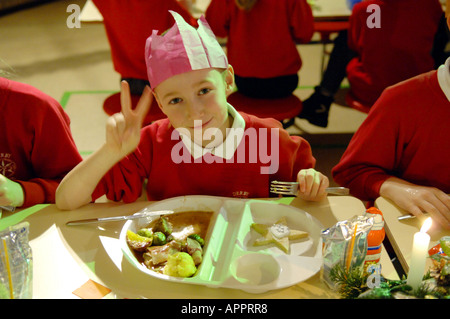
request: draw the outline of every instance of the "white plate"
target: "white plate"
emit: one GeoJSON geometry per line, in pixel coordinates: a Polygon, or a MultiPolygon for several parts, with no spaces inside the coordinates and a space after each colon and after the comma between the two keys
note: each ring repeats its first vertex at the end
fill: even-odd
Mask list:
{"type": "Polygon", "coordinates": [[[151,276],[165,280],[184,283],[205,285],[211,287],[222,287],[239,289],[253,293],[260,293],[271,290],[291,286],[308,279],[320,270],[322,263],[322,249],[321,232],[323,227],[319,221],[307,213],[294,207],[265,200],[251,200],[237,199],[199,195],[178,197],[160,201],[148,206],[151,210],[172,210],[176,212],[189,211],[214,211],[205,241],[203,261],[195,275],[189,278],[181,278],[169,276],[152,271],[138,262],[126,241],[126,233],[128,229],[135,232],[150,221],[132,220],[126,222],[120,234],[120,243],[122,251],[127,260],[141,271],[151,276]],[[289,255],[272,245],[253,247],[253,241],[260,235],[249,228],[253,222],[268,224],[275,223],[282,216],[286,216],[288,227],[308,232],[309,237],[291,242],[289,255]]]}

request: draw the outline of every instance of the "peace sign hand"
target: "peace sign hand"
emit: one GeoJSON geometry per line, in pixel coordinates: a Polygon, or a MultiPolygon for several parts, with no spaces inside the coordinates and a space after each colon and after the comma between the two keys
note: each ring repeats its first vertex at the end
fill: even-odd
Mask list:
{"type": "Polygon", "coordinates": [[[150,88],[146,86],[140,99],[135,109],[133,111],[129,86],[126,81],[121,81],[121,112],[113,115],[108,119],[106,127],[106,145],[112,152],[116,153],[118,157],[122,158],[135,150],[140,141],[140,132],[146,115],[150,109],[153,98],[150,88]]]}

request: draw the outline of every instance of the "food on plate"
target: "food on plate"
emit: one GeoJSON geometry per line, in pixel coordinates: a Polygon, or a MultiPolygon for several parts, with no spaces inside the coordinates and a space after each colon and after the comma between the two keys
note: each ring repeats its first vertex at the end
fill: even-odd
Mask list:
{"type": "Polygon", "coordinates": [[[167,239],[164,233],[158,231],[153,234],[153,245],[158,246],[159,246],[163,245],[167,243],[167,239]]]}
{"type": "Polygon", "coordinates": [[[181,277],[190,277],[195,274],[197,268],[191,255],[185,252],[178,252],[168,256],[168,260],[166,265],[164,268],[163,273],[170,276],[181,277]]]}
{"type": "Polygon", "coordinates": [[[134,232],[130,230],[127,231],[127,242],[129,246],[133,251],[135,256],[141,264],[154,271],[172,276],[183,277],[189,277],[195,274],[197,268],[201,263],[203,259],[203,248],[210,221],[213,213],[209,211],[194,211],[190,212],[183,212],[159,217],[148,225],[134,232]]]}
{"type": "Polygon", "coordinates": [[[133,232],[129,230],[127,232],[127,242],[132,249],[139,252],[147,250],[145,249],[152,244],[153,238],[151,237],[142,236],[133,232]]]}
{"type": "Polygon", "coordinates": [[[252,223],[250,227],[258,233],[263,236],[255,240],[253,245],[256,246],[268,245],[273,243],[279,248],[286,253],[289,253],[290,249],[290,240],[294,240],[303,238],[308,237],[309,233],[300,230],[290,229],[287,225],[286,217],[284,216],[275,223],[273,224],[266,224],[252,223]]]}

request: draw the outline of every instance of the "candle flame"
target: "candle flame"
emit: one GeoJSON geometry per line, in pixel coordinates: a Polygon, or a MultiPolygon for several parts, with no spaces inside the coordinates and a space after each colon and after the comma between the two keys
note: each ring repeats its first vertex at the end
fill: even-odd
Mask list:
{"type": "Polygon", "coordinates": [[[432,220],[431,217],[428,217],[423,224],[420,230],[420,232],[426,233],[430,228],[432,224],[432,220]]]}

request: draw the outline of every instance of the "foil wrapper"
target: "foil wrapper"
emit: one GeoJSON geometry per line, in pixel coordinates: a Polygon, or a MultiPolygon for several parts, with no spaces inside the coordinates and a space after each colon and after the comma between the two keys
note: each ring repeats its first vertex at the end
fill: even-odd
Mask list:
{"type": "Polygon", "coordinates": [[[361,216],[356,216],[349,220],[341,221],[337,223],[333,226],[327,229],[322,231],[323,251],[323,265],[322,278],[332,290],[337,288],[335,284],[330,278],[330,271],[335,267],[339,265],[344,269],[349,268],[359,267],[363,268],[368,246],[367,242],[367,238],[374,222],[373,217],[361,216]]]}
{"type": "Polygon", "coordinates": [[[0,299],[32,299],[32,293],[33,265],[32,258],[32,253],[28,238],[29,230],[29,222],[23,222],[16,225],[11,226],[0,232],[0,299]]]}

